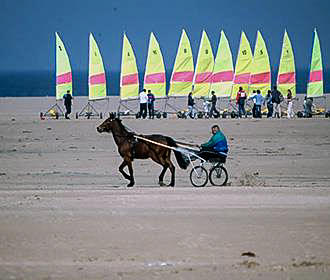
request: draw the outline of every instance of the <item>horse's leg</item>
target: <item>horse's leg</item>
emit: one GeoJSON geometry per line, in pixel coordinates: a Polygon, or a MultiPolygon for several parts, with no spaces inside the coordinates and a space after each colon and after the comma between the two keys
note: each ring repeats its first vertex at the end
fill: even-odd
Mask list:
{"type": "Polygon", "coordinates": [[[124,170],[124,169],[128,164],[126,160],[125,159],[119,167],[119,170],[122,175],[123,175],[125,179],[130,180],[131,180],[131,178],[124,170]]]}
{"type": "Polygon", "coordinates": [[[134,186],[135,183],[133,173],[132,161],[130,160],[128,161],[127,162],[127,163],[130,175],[130,182],[127,186],[127,187],[131,187],[134,186]]]}
{"type": "Polygon", "coordinates": [[[171,181],[169,185],[169,186],[174,187],[175,183],[175,167],[171,161],[170,157],[170,153],[165,160],[171,172],[171,181]]]}
{"type": "Polygon", "coordinates": [[[166,172],[168,168],[168,165],[164,164],[160,164],[163,166],[163,169],[159,177],[159,184],[160,186],[164,186],[165,184],[163,183],[163,179],[166,172]]]}
{"type": "Polygon", "coordinates": [[[160,186],[164,186],[163,179],[166,172],[168,168],[168,166],[162,156],[159,155],[159,153],[153,152],[152,152],[150,156],[151,159],[162,166],[163,168],[159,176],[159,184],[160,186]]]}

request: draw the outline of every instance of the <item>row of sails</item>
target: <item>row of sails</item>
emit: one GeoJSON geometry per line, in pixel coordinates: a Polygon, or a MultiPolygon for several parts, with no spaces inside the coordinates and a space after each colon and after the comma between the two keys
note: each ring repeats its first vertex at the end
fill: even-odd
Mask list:
{"type": "MultiPolygon", "coordinates": [[[[271,87],[271,69],[269,57],[266,45],[260,31],[257,32],[256,43],[253,54],[248,40],[244,32],[241,33],[240,43],[234,72],[232,55],[228,39],[222,30],[215,59],[209,39],[205,31],[203,30],[195,69],[190,41],[185,31],[182,31],[170,81],[168,96],[185,96],[192,91],[195,96],[208,96],[212,90],[219,97],[229,97],[234,98],[240,86],[250,94],[255,90],[260,90],[264,96],[271,87]]],[[[144,78],[144,88],[153,92],[156,97],[166,97],[166,80],[165,67],[161,50],[155,35],[151,32],[149,43],[146,67],[144,78]]],[[[124,100],[137,98],[139,90],[139,79],[136,58],[131,44],[125,33],[123,39],[120,84],[120,98],[124,100]]],[[[89,75],[88,79],[89,91],[89,100],[97,100],[106,98],[106,76],[101,53],[94,37],[90,33],[89,40],[89,75]]],[[[289,89],[295,97],[296,91],[296,77],[294,53],[288,33],[285,30],[277,80],[278,89],[284,93],[289,89]]],[[[64,94],[68,92],[72,95],[72,72],[68,54],[59,35],[55,32],[56,42],[56,100],[62,99],[64,94]]],[[[323,78],[322,57],[319,38],[315,28],[309,80],[307,90],[307,97],[317,97],[323,95],[323,78]]]]}

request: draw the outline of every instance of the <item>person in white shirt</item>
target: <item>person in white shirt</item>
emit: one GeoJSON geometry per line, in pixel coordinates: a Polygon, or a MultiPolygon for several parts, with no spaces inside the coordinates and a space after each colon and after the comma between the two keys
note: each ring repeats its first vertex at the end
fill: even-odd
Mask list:
{"type": "Polygon", "coordinates": [[[145,119],[147,115],[147,106],[148,98],[147,94],[146,89],[142,89],[144,90],[139,94],[140,104],[140,117],[144,117],[142,118],[145,119]]]}

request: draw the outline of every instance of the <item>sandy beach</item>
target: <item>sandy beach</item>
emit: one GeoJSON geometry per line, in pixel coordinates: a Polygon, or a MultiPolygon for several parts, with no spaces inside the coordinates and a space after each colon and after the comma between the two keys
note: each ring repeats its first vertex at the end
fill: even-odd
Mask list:
{"type": "MultiPolygon", "coordinates": [[[[176,188],[158,187],[157,182],[161,167],[150,160],[135,160],[134,167],[136,186],[126,189],[127,182],[118,171],[121,160],[111,134],[98,134],[95,127],[103,121],[99,119],[41,120],[38,115],[54,103],[52,98],[0,98],[0,279],[252,279],[330,279],[330,122],[326,118],[255,120],[251,119],[181,120],[169,115],[169,119],[141,120],[126,118],[122,122],[137,133],[156,133],[168,135],[179,141],[200,144],[210,138],[210,126],[218,122],[228,139],[230,152],[226,167],[229,173],[229,184],[225,187],[207,187],[199,189],[192,187],[189,180],[189,170],[180,170],[172,154],[172,159],[176,167],[176,188]],[[245,252],[253,252],[256,256],[240,256],[245,252]]],[[[109,103],[95,104],[100,110],[116,111],[118,103],[116,98],[110,98],[109,103]]],[[[74,112],[78,112],[86,101],[85,97],[74,98],[74,112]]],[[[169,182],[169,173],[165,178],[169,182]]]]}

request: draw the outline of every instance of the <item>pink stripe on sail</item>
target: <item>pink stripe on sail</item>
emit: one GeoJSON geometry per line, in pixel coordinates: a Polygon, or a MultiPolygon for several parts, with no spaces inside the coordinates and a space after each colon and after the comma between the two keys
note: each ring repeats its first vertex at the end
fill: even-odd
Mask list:
{"type": "Polygon", "coordinates": [[[72,81],[72,73],[70,72],[68,72],[57,76],[56,79],[56,84],[62,84],[71,83],[72,81]]]}
{"type": "Polygon", "coordinates": [[[265,84],[270,82],[270,78],[271,76],[270,72],[263,72],[265,73],[252,74],[251,76],[250,83],[253,84],[265,84]]]}
{"type": "Polygon", "coordinates": [[[156,73],[152,74],[149,74],[145,76],[145,78],[144,82],[147,84],[151,84],[164,83],[165,81],[165,73],[156,73]]]}
{"type": "Polygon", "coordinates": [[[295,83],[295,72],[287,72],[289,73],[284,73],[279,75],[278,79],[278,83],[281,84],[290,84],[295,83]]]}
{"type": "Polygon", "coordinates": [[[309,81],[312,82],[318,82],[323,80],[323,72],[322,70],[318,70],[316,71],[312,71],[310,72],[310,76],[309,81]]]}
{"type": "Polygon", "coordinates": [[[193,81],[193,77],[194,73],[193,71],[186,71],[182,72],[174,72],[173,74],[172,81],[177,82],[191,82],[193,81]]]}
{"type": "Polygon", "coordinates": [[[212,72],[203,72],[205,73],[200,73],[196,75],[195,82],[196,84],[203,83],[210,83],[211,81],[212,76],[212,72]]]}
{"type": "Polygon", "coordinates": [[[127,85],[138,84],[138,74],[136,73],[132,74],[130,74],[123,76],[122,77],[122,85],[127,85]]]}
{"type": "Polygon", "coordinates": [[[249,84],[250,74],[251,73],[243,73],[245,74],[236,75],[234,79],[234,83],[237,84],[249,84]]]}
{"type": "Polygon", "coordinates": [[[222,72],[218,72],[213,74],[212,77],[212,83],[224,82],[228,82],[233,80],[233,71],[224,71],[222,72]]]}
{"type": "Polygon", "coordinates": [[[98,74],[91,76],[90,75],[89,82],[91,85],[104,84],[106,83],[106,78],[104,73],[100,73],[102,74],[98,74]]]}

